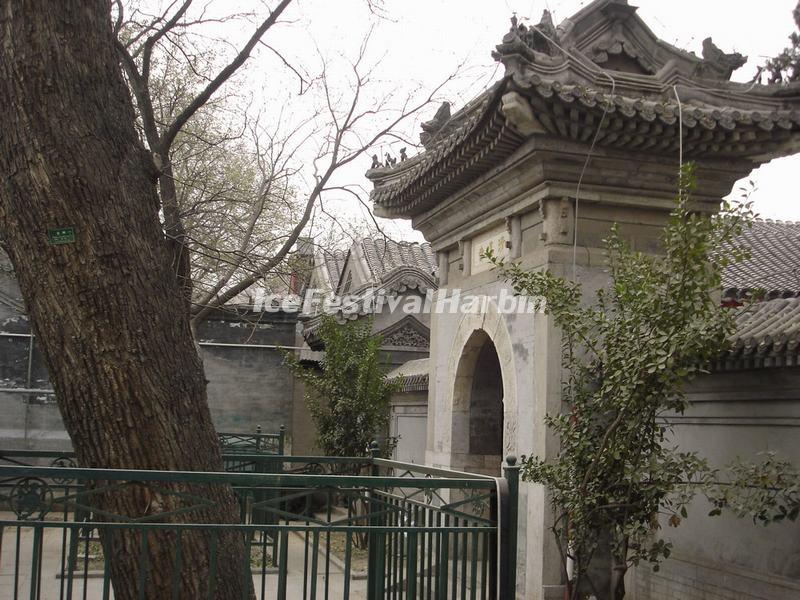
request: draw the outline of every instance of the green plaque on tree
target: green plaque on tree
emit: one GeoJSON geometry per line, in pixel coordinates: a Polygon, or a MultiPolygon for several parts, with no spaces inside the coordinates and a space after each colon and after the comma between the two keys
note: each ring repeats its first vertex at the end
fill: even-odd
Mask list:
{"type": "Polygon", "coordinates": [[[75,232],[74,227],[61,227],[63,228],[49,229],[47,233],[50,245],[57,245],[73,243],[75,242],[75,232]]]}

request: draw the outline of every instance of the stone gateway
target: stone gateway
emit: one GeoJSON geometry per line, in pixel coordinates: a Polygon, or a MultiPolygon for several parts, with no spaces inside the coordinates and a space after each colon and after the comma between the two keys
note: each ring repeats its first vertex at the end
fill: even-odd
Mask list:
{"type": "MultiPolygon", "coordinates": [[[[745,58],[719,50],[710,39],[704,42],[702,58],[659,40],[625,0],[596,0],[555,27],[547,13],[539,24],[526,26],[515,19],[493,55],[506,69],[501,80],[453,114],[445,104],[423,128],[424,151],[400,163],[369,169],[375,213],[384,217],[410,219],[437,253],[439,297],[455,290],[484,299],[477,311],[433,311],[430,323],[426,463],[498,475],[503,454],[553,456],[558,444],[545,427],[544,416],[561,410],[560,333],[544,314],[504,310],[497,301],[506,286],[480,257],[487,246],[530,269],[544,269],[578,280],[588,292],[606,283],[602,241],[614,222],[636,250],[658,253],[658,239],[673,202],[680,161],[695,161],[698,175],[695,197],[699,210],[714,212],[736,182],[762,163],[797,151],[800,134],[800,94],[796,88],[738,84],[728,79],[745,58]]],[[[520,514],[519,597],[563,599],[559,558],[550,531],[551,511],[543,488],[523,484],[520,514]]],[[[643,598],[790,598],[800,594],[798,567],[782,567],[747,578],[747,593],[713,586],[729,577],[736,565],[711,569],[702,583],[706,592],[680,591],[687,574],[677,567],[662,582],[665,596],[651,588],[643,598]]],[[[800,546],[782,549],[800,561],[800,546]]]]}

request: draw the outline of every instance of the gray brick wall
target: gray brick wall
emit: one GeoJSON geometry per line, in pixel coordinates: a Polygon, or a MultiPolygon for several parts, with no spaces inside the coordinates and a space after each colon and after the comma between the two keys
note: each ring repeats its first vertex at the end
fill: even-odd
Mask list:
{"type": "MultiPolygon", "coordinates": [[[[289,439],[291,435],[293,392],[293,377],[282,365],[282,356],[279,350],[265,346],[293,346],[295,342],[296,314],[287,313],[226,313],[213,316],[200,326],[198,333],[208,386],[209,403],[216,428],[221,431],[252,432],[259,424],[264,432],[277,431],[282,424],[290,428],[289,439]],[[217,344],[237,344],[228,346],[217,344]]],[[[0,391],[0,447],[7,448],[54,450],[69,449],[71,445],[67,436],[53,395],[20,393],[0,391]]],[[[46,368],[35,343],[30,378],[28,372],[29,338],[0,335],[0,388],[26,388],[51,389],[46,368]]],[[[30,332],[27,317],[0,303],[0,332],[26,334],[30,332]]]]}
{"type": "Polygon", "coordinates": [[[292,426],[293,379],[289,371],[282,366],[283,358],[280,350],[258,346],[293,346],[295,342],[296,313],[245,313],[239,316],[222,314],[206,321],[198,331],[208,386],[209,403],[216,428],[221,431],[248,432],[260,425],[264,431],[276,431],[280,425],[292,426]],[[214,343],[247,345],[249,347],[213,346],[214,343]]]}

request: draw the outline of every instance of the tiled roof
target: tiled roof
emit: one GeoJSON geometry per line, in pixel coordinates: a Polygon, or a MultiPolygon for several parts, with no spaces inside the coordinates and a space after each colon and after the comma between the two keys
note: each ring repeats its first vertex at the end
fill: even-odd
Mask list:
{"type": "Polygon", "coordinates": [[[409,361],[401,365],[386,375],[390,379],[401,378],[401,387],[400,391],[405,392],[420,391],[424,391],[428,389],[429,375],[429,358],[423,358],[409,361]]]}
{"type": "Polygon", "coordinates": [[[761,302],[739,309],[736,317],[736,333],[732,341],[733,345],[727,356],[723,358],[717,366],[718,369],[794,366],[800,364],[800,298],[780,298],[761,302]]]}
{"type": "Polygon", "coordinates": [[[334,251],[322,250],[322,263],[327,273],[330,284],[332,288],[336,287],[341,277],[342,272],[347,256],[347,251],[341,250],[332,250],[334,251]]]}
{"type": "Polygon", "coordinates": [[[442,129],[426,145],[425,151],[395,166],[373,169],[367,172],[367,177],[376,184],[370,195],[377,212],[389,216],[416,214],[434,205],[441,199],[463,187],[496,164],[512,154],[524,141],[524,137],[510,127],[500,109],[502,96],[507,89],[508,78],[504,78],[453,115],[442,129]]]}
{"type": "Polygon", "coordinates": [[[737,242],[750,248],[750,257],[744,261],[729,266],[724,273],[722,283],[725,298],[733,298],[747,296],[753,289],[765,290],[767,299],[771,298],[800,296],[800,222],[759,220],[754,223],[752,228],[745,230],[737,242]]]}
{"type": "MultiPolygon", "coordinates": [[[[523,80],[514,80],[522,86],[534,89],[541,98],[549,98],[556,95],[566,104],[578,103],[587,108],[598,106],[607,107],[610,114],[617,112],[626,117],[640,116],[646,123],[656,121],[666,125],[677,125],[680,113],[685,128],[691,129],[700,124],[704,130],[712,130],[718,127],[723,130],[732,130],[738,126],[754,126],[765,131],[770,131],[774,128],[789,130],[800,124],[800,114],[789,108],[772,110],[761,108],[748,109],[732,107],[708,107],[686,104],[681,112],[678,103],[672,99],[666,100],[661,98],[651,99],[644,96],[634,97],[623,94],[611,94],[579,84],[564,84],[535,75],[523,80]]],[[[713,140],[709,147],[714,143],[718,144],[720,140],[713,140]]]]}
{"type": "Polygon", "coordinates": [[[436,271],[436,262],[434,254],[429,243],[398,242],[384,238],[364,238],[360,243],[366,265],[372,276],[373,282],[378,283],[388,274],[396,269],[404,267],[416,268],[431,277],[436,271]]]}
{"type": "Polygon", "coordinates": [[[370,195],[377,211],[384,216],[406,216],[419,214],[465,186],[493,167],[501,163],[523,145],[526,138],[515,130],[509,123],[503,101],[505,92],[521,92],[530,103],[545,135],[582,142],[595,136],[597,120],[605,113],[608,124],[597,137],[598,147],[627,148],[654,154],[673,154],[682,143],[685,157],[723,156],[728,157],[776,156],[785,154],[786,143],[800,133],[800,112],[789,108],[738,108],[730,106],[697,106],[686,103],[681,109],[675,100],[606,92],[578,84],[565,84],[533,74],[505,78],[471,105],[452,116],[459,122],[423,153],[394,167],[369,170],[366,176],[376,184],[370,195]],[[677,125],[680,112],[685,133],[680,137],[677,125]]]}
{"type": "MultiPolygon", "coordinates": [[[[324,263],[330,275],[331,287],[338,296],[347,298],[348,302],[336,307],[333,312],[341,321],[357,319],[362,316],[373,314],[377,298],[402,294],[410,290],[417,290],[421,295],[435,288],[436,259],[429,243],[399,242],[381,237],[377,238],[365,238],[355,243],[346,253],[340,251],[324,253],[324,263]],[[350,287],[344,277],[346,273],[352,274],[353,269],[347,266],[349,261],[358,261],[366,280],[357,282],[355,287],[350,287]]],[[[304,322],[303,337],[314,350],[321,346],[318,334],[322,316],[316,314],[300,316],[304,322]]]]}
{"type": "Polygon", "coordinates": [[[727,299],[747,298],[754,290],[763,290],[766,294],[764,300],[739,309],[736,315],[736,331],[732,339],[733,347],[716,367],[722,369],[733,369],[790,366],[797,365],[800,345],[800,222],[757,220],[734,243],[750,248],[750,257],[744,261],[728,266],[723,275],[723,297],[727,299]]]}
{"type": "Polygon", "coordinates": [[[729,81],[732,71],[742,65],[746,57],[721,51],[709,38],[704,40],[702,59],[658,39],[625,0],[596,0],[555,28],[548,13],[538,25],[527,26],[512,18],[512,27],[492,55],[505,66],[504,78],[447,119],[449,110],[425,125],[439,128],[432,139],[425,142],[424,153],[393,166],[371,169],[366,176],[375,184],[371,196],[377,214],[388,217],[415,217],[464,188],[491,169],[503,163],[531,137],[565,140],[656,155],[674,155],[681,147],[685,157],[733,157],[750,159],[756,164],[793,152],[800,133],[800,83],[777,85],[746,84],[729,81]]]}

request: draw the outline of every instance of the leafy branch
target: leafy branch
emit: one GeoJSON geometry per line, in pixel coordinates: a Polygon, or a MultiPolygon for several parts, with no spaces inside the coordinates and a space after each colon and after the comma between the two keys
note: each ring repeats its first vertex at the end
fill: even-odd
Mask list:
{"type": "Polygon", "coordinates": [[[584,298],[580,285],[544,271],[526,271],[487,252],[486,256],[519,294],[531,297],[535,306],[550,315],[562,334],[563,398],[566,410],[546,417],[546,424],[561,440],[557,455],[550,460],[535,456],[523,458],[522,478],[547,486],[556,515],[553,528],[562,556],[563,575],[573,600],[605,588],[605,596],[619,600],[625,596],[624,576],[629,567],[646,561],[655,567],[672,552],[670,543],[654,535],[662,515],[670,526],[678,526],[688,513],[688,506],[699,492],[705,494],[719,509],[726,508],[762,521],[797,517],[797,489],[778,477],[783,464],[767,462],[765,466],[732,466],[726,482],[695,452],[683,452],[669,444],[670,426],[660,417],[666,413],[681,413],[688,407],[683,387],[727,349],[735,324],[732,310],[721,305],[716,296],[724,267],[747,256],[747,250],[737,246],[736,239],[753,217],[751,202],[725,203],[714,217],[697,211],[690,198],[694,185],[694,167],[688,164],[681,173],[677,197],[661,240],[661,255],[650,255],[632,250],[616,224],[605,241],[609,284],[597,292],[594,302],[584,298]],[[597,582],[588,577],[590,563],[610,557],[606,580],[597,582]]]}
{"type": "Polygon", "coordinates": [[[389,420],[389,399],[398,388],[400,381],[386,378],[387,364],[380,351],[382,338],[372,334],[372,321],[368,319],[340,324],[332,315],[322,315],[319,327],[319,337],[324,344],[325,354],[318,370],[303,364],[295,354],[285,353],[285,364],[306,386],[306,402],[317,429],[317,443],[324,454],[330,456],[365,456],[371,441],[386,434],[389,420]]]}

